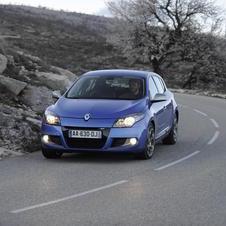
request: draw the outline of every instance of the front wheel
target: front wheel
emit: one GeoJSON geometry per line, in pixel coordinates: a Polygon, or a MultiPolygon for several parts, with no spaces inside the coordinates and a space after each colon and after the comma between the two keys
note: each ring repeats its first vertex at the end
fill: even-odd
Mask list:
{"type": "Polygon", "coordinates": [[[140,152],[139,158],[140,157],[142,159],[149,159],[153,156],[155,148],[155,131],[153,125],[151,125],[153,124],[149,125],[148,129],[147,134],[146,144],[144,149],[141,154],[140,152]]]}
{"type": "Polygon", "coordinates": [[[173,125],[168,136],[167,137],[163,139],[163,144],[167,144],[172,145],[176,143],[177,142],[178,132],[178,120],[176,116],[175,116],[174,120],[173,125]]]}
{"type": "Polygon", "coordinates": [[[45,158],[49,159],[53,159],[60,158],[61,157],[63,153],[59,152],[55,150],[46,149],[42,148],[42,153],[45,158]]]}

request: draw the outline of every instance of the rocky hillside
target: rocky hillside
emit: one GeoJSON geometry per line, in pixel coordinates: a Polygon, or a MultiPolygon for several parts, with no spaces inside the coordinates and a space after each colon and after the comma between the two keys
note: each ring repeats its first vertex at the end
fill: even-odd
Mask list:
{"type": "Polygon", "coordinates": [[[60,90],[63,92],[71,83],[76,77],[74,74],[67,70],[57,67],[48,65],[38,57],[33,56],[19,51],[13,51],[11,50],[9,55],[0,54],[0,156],[13,153],[11,151],[22,152],[26,151],[28,152],[32,152],[40,149],[40,139],[39,135],[41,119],[44,109],[49,105],[53,103],[52,94],[52,90],[60,90]],[[4,151],[8,149],[9,151],[4,151]]]}
{"type": "Polygon", "coordinates": [[[106,42],[105,35],[107,31],[108,24],[111,23],[111,19],[103,17],[59,11],[49,10],[45,8],[39,8],[22,6],[4,5],[0,5],[0,37],[2,37],[8,45],[12,46],[17,49],[39,57],[49,64],[58,66],[79,74],[89,70],[107,68],[117,68],[126,66],[125,60],[120,55],[111,45],[106,42]]]}

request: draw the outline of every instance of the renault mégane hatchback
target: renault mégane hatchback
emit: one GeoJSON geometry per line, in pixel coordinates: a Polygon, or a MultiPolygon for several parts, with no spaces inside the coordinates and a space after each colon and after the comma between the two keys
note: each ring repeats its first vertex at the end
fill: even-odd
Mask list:
{"type": "Polygon", "coordinates": [[[167,88],[162,78],[158,75],[152,72],[127,70],[102,70],[89,72],[83,75],[71,86],[69,90],[58,99],[57,102],[46,109],[43,119],[41,132],[42,134],[42,153],[47,158],[55,158],[59,157],[64,153],[76,153],[97,151],[104,152],[118,152],[133,153],[145,159],[151,158],[154,152],[156,142],[161,140],[166,144],[175,144],[177,140],[178,123],[179,115],[177,105],[175,101],[174,96],[167,88]]]}

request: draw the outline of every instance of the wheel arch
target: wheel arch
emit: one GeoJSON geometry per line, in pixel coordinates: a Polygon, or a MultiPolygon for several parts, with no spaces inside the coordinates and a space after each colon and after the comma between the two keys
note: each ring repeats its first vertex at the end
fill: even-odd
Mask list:
{"type": "Polygon", "coordinates": [[[153,128],[154,126],[154,130],[156,133],[156,124],[154,118],[152,117],[149,122],[148,125],[149,127],[152,123],[153,128]]]}
{"type": "Polygon", "coordinates": [[[177,118],[177,121],[179,121],[179,112],[177,107],[175,110],[175,114],[177,118]]]}

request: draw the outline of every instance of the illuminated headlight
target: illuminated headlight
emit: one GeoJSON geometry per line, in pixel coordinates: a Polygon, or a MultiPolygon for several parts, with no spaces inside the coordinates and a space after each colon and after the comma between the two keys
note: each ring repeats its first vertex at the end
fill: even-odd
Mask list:
{"type": "Polygon", "coordinates": [[[144,114],[140,113],[132,115],[131,115],[127,117],[119,119],[115,122],[114,127],[120,128],[124,128],[131,127],[138,121],[139,121],[144,118],[144,114]]]}
{"type": "Polygon", "coordinates": [[[54,114],[54,113],[50,111],[46,111],[45,114],[45,120],[47,124],[54,125],[60,125],[60,118],[54,114]]]}
{"type": "Polygon", "coordinates": [[[130,145],[134,146],[135,145],[137,144],[137,139],[135,138],[130,138],[129,141],[130,145]]]}
{"type": "Polygon", "coordinates": [[[49,143],[49,136],[47,135],[43,135],[42,139],[44,143],[49,143]]]}

